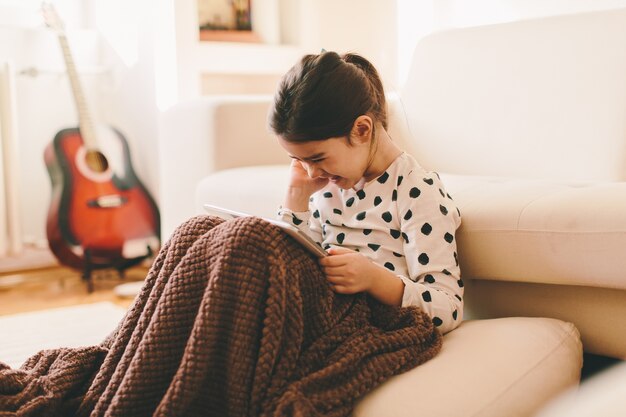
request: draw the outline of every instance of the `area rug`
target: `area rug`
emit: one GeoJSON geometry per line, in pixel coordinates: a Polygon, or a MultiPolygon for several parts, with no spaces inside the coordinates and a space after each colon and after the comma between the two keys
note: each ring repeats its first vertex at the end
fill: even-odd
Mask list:
{"type": "Polygon", "coordinates": [[[109,302],[100,302],[67,307],[50,309],[4,316],[0,316],[0,360],[15,368],[19,367],[27,358],[41,350],[62,347],[75,347],[95,345],[101,342],[115,327],[124,316],[126,309],[109,302]]]}

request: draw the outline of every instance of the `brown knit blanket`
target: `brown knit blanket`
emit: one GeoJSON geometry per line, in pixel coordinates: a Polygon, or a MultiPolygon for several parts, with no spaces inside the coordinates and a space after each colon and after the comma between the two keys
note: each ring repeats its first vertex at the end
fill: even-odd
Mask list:
{"type": "Polygon", "coordinates": [[[349,296],[336,294],[331,291],[315,259],[276,227],[258,218],[242,218],[226,222],[215,217],[198,216],[181,225],[159,253],[134,304],[113,333],[99,345],[81,348],[63,348],[42,351],[28,359],[18,370],[0,363],[0,416],[348,416],[356,401],[366,393],[392,376],[408,370],[433,357],[441,348],[441,338],[428,317],[417,308],[393,308],[384,306],[363,295],[349,296]]]}

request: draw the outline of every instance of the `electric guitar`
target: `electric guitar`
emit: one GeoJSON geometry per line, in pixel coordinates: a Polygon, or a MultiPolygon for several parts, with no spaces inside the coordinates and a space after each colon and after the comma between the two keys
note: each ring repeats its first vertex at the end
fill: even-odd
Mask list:
{"type": "Polygon", "coordinates": [[[50,248],[59,261],[64,265],[83,270],[91,290],[90,274],[93,269],[113,267],[121,271],[156,252],[160,244],[160,216],[155,202],[133,170],[127,141],[119,131],[109,127],[95,126],[87,108],[86,102],[62,23],[52,5],[44,3],[42,9],[47,25],[57,32],[79,117],[79,127],[60,130],[44,151],[44,159],[52,184],[52,195],[48,213],[46,230],[50,248]]]}

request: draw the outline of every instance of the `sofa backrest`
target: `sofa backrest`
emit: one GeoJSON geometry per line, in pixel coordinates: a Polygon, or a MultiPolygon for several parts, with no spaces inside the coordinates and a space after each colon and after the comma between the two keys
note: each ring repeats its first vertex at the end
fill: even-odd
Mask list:
{"type": "Polygon", "coordinates": [[[417,158],[425,167],[449,173],[577,180],[626,181],[626,9],[561,16],[479,27],[459,29],[432,34],[420,41],[415,50],[409,77],[401,96],[412,138],[411,147],[417,158]]]}

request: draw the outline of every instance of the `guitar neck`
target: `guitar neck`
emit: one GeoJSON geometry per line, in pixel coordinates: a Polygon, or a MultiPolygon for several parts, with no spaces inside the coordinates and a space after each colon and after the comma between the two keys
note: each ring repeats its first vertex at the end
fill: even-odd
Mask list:
{"type": "Polygon", "coordinates": [[[93,122],[87,108],[86,101],[75,64],[71,53],[66,35],[60,32],[58,35],[64,59],[66,64],[69,80],[79,116],[79,128],[86,147],[92,150],[97,150],[97,144],[95,136],[93,122]]]}

